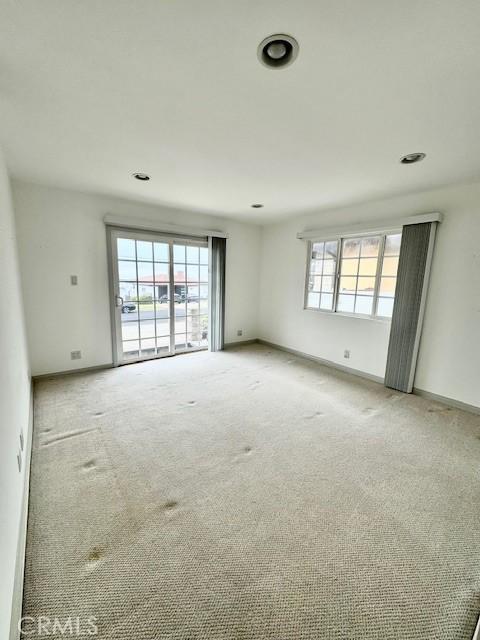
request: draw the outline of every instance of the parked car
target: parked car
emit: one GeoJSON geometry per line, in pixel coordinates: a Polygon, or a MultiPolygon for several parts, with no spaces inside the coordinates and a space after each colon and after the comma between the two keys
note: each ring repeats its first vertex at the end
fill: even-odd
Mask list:
{"type": "MultiPolygon", "coordinates": [[[[174,296],[174,302],[176,303],[180,303],[185,301],[185,296],[175,293],[174,296]]],[[[167,303],[169,302],[169,298],[168,294],[164,294],[159,298],[159,302],[160,304],[167,303]]]]}
{"type": "Polygon", "coordinates": [[[124,303],[122,306],[122,313],[130,313],[136,311],[137,307],[136,308],[136,304],[132,303],[124,303]]]}

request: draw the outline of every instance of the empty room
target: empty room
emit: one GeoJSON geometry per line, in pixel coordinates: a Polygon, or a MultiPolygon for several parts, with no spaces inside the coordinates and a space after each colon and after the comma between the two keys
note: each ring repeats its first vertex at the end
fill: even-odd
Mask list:
{"type": "Polygon", "coordinates": [[[87,638],[102,640],[480,640],[480,4],[471,0],[256,0],[0,0],[0,270],[3,286],[0,339],[0,640],[87,638]]]}

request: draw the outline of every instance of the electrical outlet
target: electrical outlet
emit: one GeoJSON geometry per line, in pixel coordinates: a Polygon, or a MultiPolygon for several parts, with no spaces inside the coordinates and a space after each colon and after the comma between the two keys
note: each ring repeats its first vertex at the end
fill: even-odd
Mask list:
{"type": "Polygon", "coordinates": [[[21,451],[23,451],[24,447],[24,440],[23,431],[21,430],[19,435],[20,445],[21,451]]]}
{"type": "Polygon", "coordinates": [[[238,329],[237,332],[237,336],[241,336],[243,335],[243,331],[242,329],[238,329]]]}
{"type": "Polygon", "coordinates": [[[71,351],[71,359],[74,360],[81,359],[81,351],[79,350],[75,350],[77,351],[71,351]]]}
{"type": "Polygon", "coordinates": [[[70,277],[70,281],[72,286],[78,285],[78,276],[76,275],[71,275],[70,277]]]}
{"type": "Polygon", "coordinates": [[[350,357],[350,350],[345,350],[344,353],[344,357],[345,359],[349,359],[350,357]]]}
{"type": "Polygon", "coordinates": [[[20,450],[17,454],[17,463],[19,472],[21,472],[22,464],[22,459],[21,452],[20,450]]]}

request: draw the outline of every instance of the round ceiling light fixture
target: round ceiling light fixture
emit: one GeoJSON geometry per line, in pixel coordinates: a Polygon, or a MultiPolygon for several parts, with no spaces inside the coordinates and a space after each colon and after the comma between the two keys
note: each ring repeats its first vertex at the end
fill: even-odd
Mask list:
{"type": "Polygon", "coordinates": [[[258,58],[262,64],[270,68],[276,69],[285,67],[291,64],[296,58],[298,54],[299,48],[298,42],[291,36],[283,34],[274,34],[264,39],[259,45],[257,51],[258,58]]]}
{"type": "Polygon", "coordinates": [[[253,203],[255,204],[251,204],[251,208],[256,208],[254,209],[263,208],[264,206],[264,205],[260,203],[253,203]]]}
{"type": "Polygon", "coordinates": [[[403,164],[413,164],[421,161],[426,157],[426,153],[411,153],[413,154],[408,154],[402,157],[400,161],[403,164]]]}
{"type": "Polygon", "coordinates": [[[148,174],[140,172],[137,172],[132,174],[132,176],[136,179],[142,181],[146,181],[150,180],[150,176],[148,174]]]}

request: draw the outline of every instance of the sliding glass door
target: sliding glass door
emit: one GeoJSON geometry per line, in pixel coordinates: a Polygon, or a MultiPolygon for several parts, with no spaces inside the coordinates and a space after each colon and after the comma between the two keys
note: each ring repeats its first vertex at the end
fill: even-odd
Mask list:
{"type": "Polygon", "coordinates": [[[208,348],[208,282],[209,276],[207,240],[173,238],[156,234],[110,228],[110,254],[114,356],[117,364],[171,355],[176,353],[208,348]]]}
{"type": "Polygon", "coordinates": [[[173,247],[173,277],[174,299],[173,309],[174,325],[174,342],[175,350],[189,350],[208,346],[208,248],[207,243],[203,246],[196,244],[188,244],[174,240],[173,247]]]}

